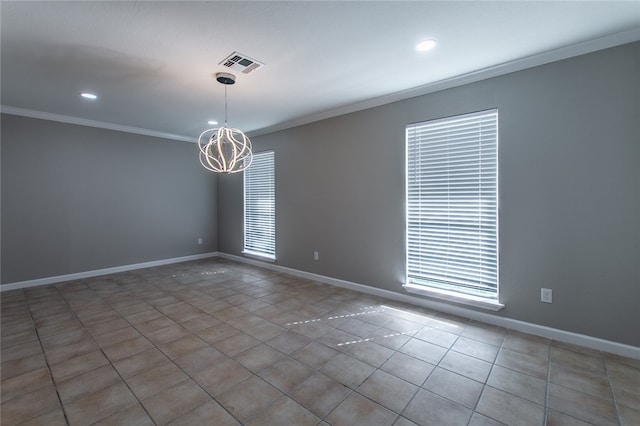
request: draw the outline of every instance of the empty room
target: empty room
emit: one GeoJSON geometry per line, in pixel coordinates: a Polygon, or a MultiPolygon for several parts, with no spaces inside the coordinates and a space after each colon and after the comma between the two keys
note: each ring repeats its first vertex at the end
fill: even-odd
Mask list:
{"type": "Polygon", "coordinates": [[[0,424],[11,425],[390,425],[640,425],[640,4],[636,1],[68,1],[0,1],[1,164],[0,424]]]}

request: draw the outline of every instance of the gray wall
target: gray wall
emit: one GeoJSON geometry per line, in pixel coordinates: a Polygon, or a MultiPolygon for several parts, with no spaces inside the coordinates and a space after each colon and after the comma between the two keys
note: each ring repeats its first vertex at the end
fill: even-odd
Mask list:
{"type": "Polygon", "coordinates": [[[195,144],[69,124],[2,114],[2,177],[2,284],[217,251],[217,177],[200,167],[195,144]],[[203,245],[196,244],[199,237],[203,237],[203,245]]]}
{"type": "MultiPolygon", "coordinates": [[[[499,111],[500,245],[500,298],[507,308],[495,314],[640,347],[640,128],[640,43],[634,43],[323,121],[253,138],[255,151],[276,150],[276,174],[277,256],[279,265],[402,293],[405,265],[404,228],[404,128],[409,123],[497,107],[499,111]],[[553,288],[554,304],[540,303],[540,287],[553,288]],[[313,250],[320,251],[320,261],[313,262],[313,250]]],[[[242,176],[221,176],[218,181],[218,251],[240,255],[242,244],[242,176]]]]}

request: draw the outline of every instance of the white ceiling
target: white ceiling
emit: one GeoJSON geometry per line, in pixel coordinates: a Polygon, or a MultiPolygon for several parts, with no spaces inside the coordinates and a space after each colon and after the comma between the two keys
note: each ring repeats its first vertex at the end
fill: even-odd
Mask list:
{"type": "Polygon", "coordinates": [[[188,141],[195,139],[211,119],[224,120],[224,88],[210,75],[226,69],[217,64],[235,50],[266,64],[263,68],[248,75],[237,73],[237,83],[229,88],[229,125],[256,134],[425,93],[440,88],[640,39],[640,1],[509,1],[495,2],[423,1],[171,2],[25,2],[1,1],[1,100],[3,111],[83,122],[90,119],[105,127],[126,128],[177,135],[188,141]],[[416,43],[429,37],[439,41],[435,50],[420,53],[414,49],[416,43]],[[78,96],[83,90],[98,94],[99,100],[88,101],[78,96]]]}

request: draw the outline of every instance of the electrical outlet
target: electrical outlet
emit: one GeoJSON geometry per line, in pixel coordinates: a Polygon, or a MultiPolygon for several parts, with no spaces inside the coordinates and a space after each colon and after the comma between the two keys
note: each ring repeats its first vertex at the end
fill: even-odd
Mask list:
{"type": "Polygon", "coordinates": [[[552,303],[552,289],[542,288],[541,289],[541,302],[546,303],[552,303]]]}
{"type": "Polygon", "coordinates": [[[197,243],[198,241],[198,245],[202,245],[202,238],[198,238],[197,243]]]}
{"type": "Polygon", "coordinates": [[[319,259],[319,253],[318,251],[314,251],[314,255],[313,256],[315,261],[318,261],[319,259]]]}

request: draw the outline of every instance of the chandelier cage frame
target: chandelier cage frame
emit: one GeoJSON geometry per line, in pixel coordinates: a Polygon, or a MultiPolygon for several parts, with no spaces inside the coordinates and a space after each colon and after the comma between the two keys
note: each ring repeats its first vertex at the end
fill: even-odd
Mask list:
{"type": "Polygon", "coordinates": [[[223,127],[208,129],[202,132],[198,138],[199,152],[199,158],[200,162],[204,168],[210,171],[218,173],[237,173],[246,170],[251,164],[253,158],[251,141],[240,129],[228,127],[227,90],[227,86],[235,83],[235,75],[228,73],[217,73],[214,76],[218,82],[224,85],[225,91],[225,114],[223,127]]]}

